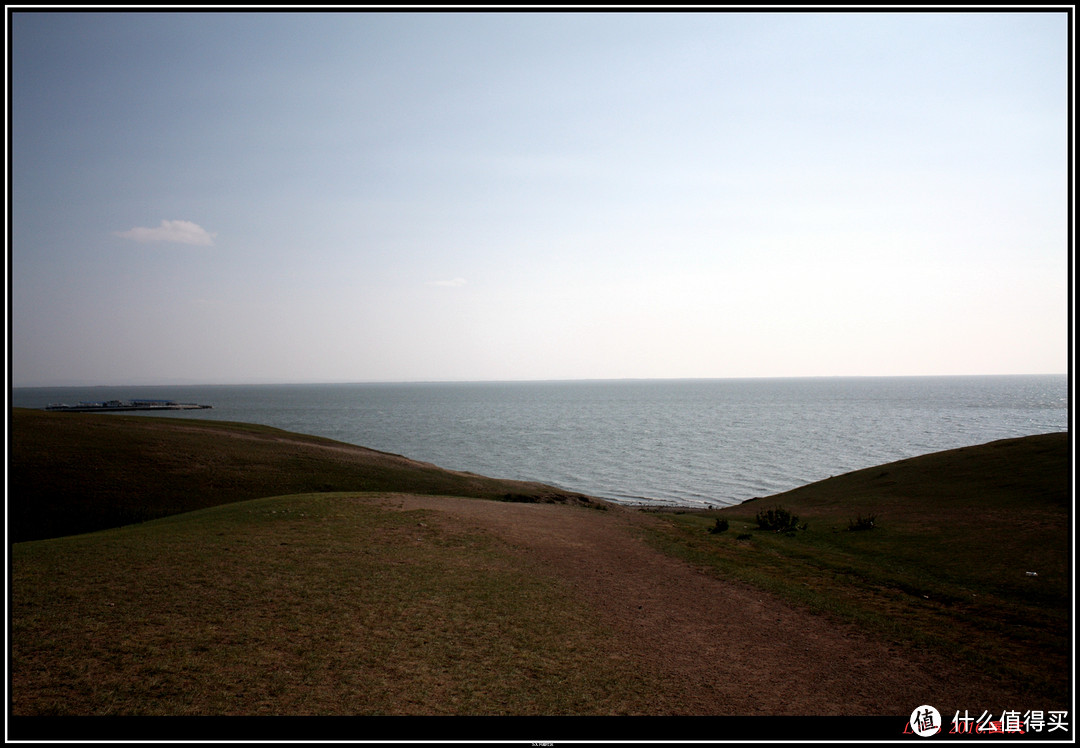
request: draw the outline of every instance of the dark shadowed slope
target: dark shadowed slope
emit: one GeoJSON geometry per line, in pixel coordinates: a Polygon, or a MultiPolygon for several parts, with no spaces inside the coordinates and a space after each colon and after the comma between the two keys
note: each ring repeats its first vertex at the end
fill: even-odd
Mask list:
{"type": "Polygon", "coordinates": [[[392,491],[525,501],[599,503],[587,497],[540,484],[495,479],[444,469],[402,457],[331,440],[248,424],[100,414],[56,413],[13,408],[11,428],[9,519],[13,542],[93,531],[236,501],[273,495],[336,491],[392,491]]]}

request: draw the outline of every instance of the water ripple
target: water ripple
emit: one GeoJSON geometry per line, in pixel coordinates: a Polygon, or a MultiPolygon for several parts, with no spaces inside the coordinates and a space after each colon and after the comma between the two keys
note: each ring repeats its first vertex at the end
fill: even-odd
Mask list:
{"type": "Polygon", "coordinates": [[[164,398],[213,404],[213,411],[175,411],[173,417],[255,422],[366,446],[443,466],[498,477],[540,481],[618,501],[692,506],[733,504],[857,469],[930,452],[1016,436],[1068,429],[1068,381],[1064,375],[1039,377],[952,377],[417,384],[388,384],[14,389],[13,406],[42,407],[54,402],[113,399],[164,398]]]}

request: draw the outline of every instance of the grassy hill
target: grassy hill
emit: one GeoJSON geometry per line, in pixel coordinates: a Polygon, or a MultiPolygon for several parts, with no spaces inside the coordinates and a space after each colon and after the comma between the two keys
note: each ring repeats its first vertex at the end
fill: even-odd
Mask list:
{"type": "MultiPolygon", "coordinates": [[[[585,608],[486,533],[462,531],[429,511],[389,510],[396,494],[318,493],[237,502],[96,533],[16,544],[13,551],[12,706],[14,715],[175,716],[198,715],[401,715],[618,713],[645,701],[631,664],[601,656],[606,633],[585,608]]],[[[566,506],[571,514],[589,510],[566,506]]]]}
{"type": "Polygon", "coordinates": [[[230,502],[275,495],[338,491],[392,491],[522,501],[595,502],[584,496],[535,483],[495,479],[443,469],[402,457],[330,440],[252,424],[105,414],[56,413],[13,408],[11,422],[9,532],[14,542],[96,531],[230,502]]]}
{"type": "Polygon", "coordinates": [[[670,513],[670,526],[652,536],[655,543],[720,575],[743,579],[812,608],[854,620],[911,645],[959,655],[993,673],[1027,687],[1036,699],[1059,693],[1069,678],[1072,498],[1070,494],[1069,437],[1065,432],[1004,440],[930,454],[841,475],[774,496],[715,511],[670,513]],[[761,530],[756,517],[779,508],[798,518],[792,533],[761,530]],[[713,532],[718,522],[727,521],[727,531],[713,532]]]}
{"type": "MultiPolygon", "coordinates": [[[[449,523],[437,512],[389,510],[396,494],[446,495],[565,504],[566,519],[603,516],[605,526],[625,511],[585,512],[603,502],[537,484],[483,478],[331,441],[247,424],[15,410],[12,415],[9,526],[11,549],[13,714],[644,714],[655,713],[662,696],[632,663],[611,653],[610,634],[569,585],[537,572],[534,563],[483,527],[449,523]]],[[[1061,709],[1070,691],[1071,516],[1067,433],[1013,439],[918,457],[837,477],[723,510],[651,513],[640,529],[656,547],[720,578],[740,580],[869,631],[938,663],[961,660],[1008,683],[1023,704],[971,704],[971,709],[1061,709]],[[798,530],[780,534],[758,528],[756,514],[776,506],[798,515],[798,530]],[[729,523],[726,532],[710,532],[719,519],[729,523]],[[873,516],[873,529],[852,529],[873,516]]]]}

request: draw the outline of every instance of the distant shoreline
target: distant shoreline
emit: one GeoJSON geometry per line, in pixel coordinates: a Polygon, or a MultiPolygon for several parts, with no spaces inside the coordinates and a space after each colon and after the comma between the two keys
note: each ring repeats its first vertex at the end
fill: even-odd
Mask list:
{"type": "Polygon", "coordinates": [[[852,470],[937,449],[1067,428],[1068,393],[1066,377],[986,377],[733,380],[636,380],[542,383],[368,384],[16,389],[10,397],[16,407],[44,408],[47,404],[157,399],[214,405],[211,410],[131,411],[130,416],[259,423],[410,456],[445,467],[487,475],[545,482],[628,505],[725,506],[852,470]]]}
{"type": "Polygon", "coordinates": [[[245,381],[223,382],[171,381],[149,383],[109,383],[87,384],[70,383],[24,384],[13,385],[11,390],[58,389],[156,388],[167,387],[240,387],[274,386],[401,385],[478,385],[513,384],[557,384],[678,382],[809,381],[831,380],[904,379],[995,378],[1026,377],[1068,377],[1068,372],[998,373],[992,374],[970,373],[948,374],[849,374],[821,375],[698,377],[613,377],[581,378],[513,379],[384,380],[380,379],[363,380],[301,381],[245,381]]]}
{"type": "Polygon", "coordinates": [[[89,413],[112,412],[192,410],[212,409],[212,405],[189,403],[146,401],[109,401],[97,403],[82,402],[76,405],[54,404],[45,407],[44,410],[52,412],[70,412],[89,413]]]}

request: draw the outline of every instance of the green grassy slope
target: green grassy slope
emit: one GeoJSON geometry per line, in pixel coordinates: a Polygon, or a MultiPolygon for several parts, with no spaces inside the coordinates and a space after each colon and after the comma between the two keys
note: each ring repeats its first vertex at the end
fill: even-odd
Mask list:
{"type": "Polygon", "coordinates": [[[771,497],[758,499],[719,511],[671,513],[669,530],[652,538],[655,542],[720,574],[742,578],[817,609],[856,619],[896,639],[932,648],[944,657],[956,655],[1027,687],[1035,697],[1063,701],[1069,685],[1072,509],[1068,433],[1056,433],[1000,441],[926,455],[831,478],[771,497]],[[777,535],[757,528],[757,513],[779,506],[792,512],[808,529],[777,535]],[[874,516],[874,529],[851,530],[853,523],[874,516]],[[727,532],[710,533],[718,518],[729,521],[727,532]]]}
{"type": "MultiPolygon", "coordinates": [[[[658,689],[629,662],[607,651],[608,631],[573,593],[488,534],[461,529],[435,512],[388,509],[394,495],[319,493],[238,502],[96,533],[15,544],[12,551],[12,715],[519,715],[647,713],[658,689]]],[[[588,510],[566,506],[568,518],[588,510]]]]}
{"type": "Polygon", "coordinates": [[[539,484],[495,479],[447,470],[428,464],[331,440],[248,424],[107,414],[54,413],[13,408],[11,419],[9,529],[14,542],[95,531],[225,503],[267,496],[328,491],[391,491],[527,501],[556,501],[572,503],[598,503],[583,496],[539,484]]]}
{"type": "MultiPolygon", "coordinates": [[[[481,702],[533,713],[610,713],[612,709],[649,710],[621,662],[594,661],[600,633],[556,586],[534,580],[507,549],[433,523],[431,517],[381,512],[333,491],[402,492],[593,504],[588,498],[546,487],[441,470],[406,458],[259,426],[176,419],[15,411],[12,415],[9,525],[13,539],[52,537],[160,517],[164,519],[100,533],[21,543],[12,548],[13,658],[18,713],[244,713],[323,712],[451,713],[477,707],[469,693],[485,694],[481,702]],[[326,647],[352,636],[358,645],[328,660],[355,673],[360,700],[332,690],[337,676],[289,642],[325,631],[326,647]],[[445,659],[464,626],[494,651],[477,651],[460,663],[445,659]],[[538,673],[579,672],[580,678],[533,695],[522,689],[538,673]],[[343,614],[336,606],[342,583],[372,593],[343,614]],[[412,704],[409,699],[450,682],[466,686],[412,704]],[[409,623],[391,638],[375,624],[390,617],[409,623]],[[255,682],[272,685],[265,703],[244,689],[255,682]],[[480,587],[459,590],[456,570],[481,581],[480,587]],[[513,671],[514,658],[544,653],[525,670],[513,671]],[[212,687],[222,676],[236,687],[233,694],[212,687]],[[522,677],[503,686],[503,668],[522,677]]],[[[656,545],[722,577],[741,579],[811,608],[844,618],[944,662],[958,660],[1007,681],[1037,709],[1067,709],[1071,685],[1072,504],[1069,436],[1059,433],[1008,440],[927,455],[851,473],[723,510],[670,512],[649,534],[656,545]],[[796,514],[808,528],[783,536],[756,529],[756,513],[778,505],[796,514]],[[851,521],[874,514],[875,528],[852,532],[851,521]],[[709,533],[717,518],[729,521],[727,532],[709,533]]]]}

